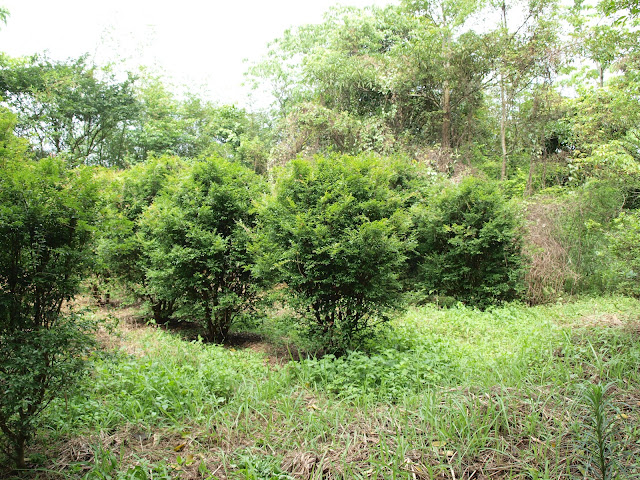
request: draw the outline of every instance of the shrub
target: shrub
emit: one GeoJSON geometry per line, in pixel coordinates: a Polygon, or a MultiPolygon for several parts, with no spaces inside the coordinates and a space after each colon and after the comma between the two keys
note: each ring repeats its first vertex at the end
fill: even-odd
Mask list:
{"type": "Polygon", "coordinates": [[[68,171],[62,161],[48,159],[38,162],[6,161],[0,171],[0,297],[0,429],[13,450],[17,468],[25,468],[25,448],[35,429],[38,416],[54,397],[67,394],[84,369],[86,352],[90,342],[79,318],[63,312],[63,304],[75,295],[89,258],[90,223],[94,220],[95,190],[88,172],[84,170],[68,171]]]}
{"type": "Polygon", "coordinates": [[[144,248],[149,260],[146,269],[146,275],[150,288],[159,300],[180,303],[173,317],[199,323],[204,327],[210,340],[218,342],[225,340],[234,317],[248,306],[254,292],[252,275],[250,269],[252,260],[247,248],[255,216],[252,210],[252,202],[261,192],[261,178],[247,168],[220,158],[212,158],[198,162],[169,184],[144,214],[141,223],[144,248]]]}
{"type": "Polygon", "coordinates": [[[108,198],[104,207],[96,242],[97,261],[96,276],[110,287],[113,282],[121,284],[136,297],[149,302],[156,322],[166,322],[173,312],[174,302],[159,298],[151,288],[146,277],[146,267],[149,261],[143,246],[139,233],[142,216],[173,175],[186,165],[176,157],[163,156],[159,158],[151,158],[117,175],[108,175],[106,189],[108,198]]]}
{"type": "Polygon", "coordinates": [[[622,212],[613,222],[614,226],[608,234],[608,238],[610,242],[610,248],[616,260],[614,263],[614,269],[617,275],[619,283],[618,287],[623,293],[640,298],[640,212],[622,212]]]}
{"type": "Polygon", "coordinates": [[[521,294],[523,273],[522,236],[519,217],[506,201],[494,184],[469,177],[456,186],[449,187],[436,199],[433,205],[418,205],[413,208],[417,246],[409,264],[416,273],[416,283],[431,294],[442,296],[450,296],[469,305],[485,308],[490,305],[518,298],[521,294]]]}
{"type": "Polygon", "coordinates": [[[306,322],[310,335],[318,338],[326,350],[339,353],[356,344],[377,324],[386,321],[389,311],[399,304],[400,296],[399,274],[403,267],[407,245],[400,237],[407,224],[401,208],[402,197],[389,186],[396,178],[391,170],[372,157],[318,158],[313,162],[298,160],[291,162],[281,173],[275,187],[275,194],[262,205],[260,212],[263,229],[259,244],[261,255],[257,270],[265,278],[286,284],[290,302],[306,322]]]}

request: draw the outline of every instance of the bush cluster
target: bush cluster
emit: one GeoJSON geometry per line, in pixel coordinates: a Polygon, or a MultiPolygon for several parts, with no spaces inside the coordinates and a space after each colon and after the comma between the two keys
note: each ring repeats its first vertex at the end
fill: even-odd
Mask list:
{"type": "Polygon", "coordinates": [[[521,237],[519,218],[495,185],[470,178],[458,185],[435,180],[436,175],[425,174],[425,168],[404,160],[393,160],[370,156],[334,156],[294,160],[275,172],[270,192],[262,178],[246,167],[218,157],[186,163],[170,158],[152,159],[123,173],[117,181],[103,218],[105,227],[97,245],[102,275],[126,283],[129,290],[148,301],[157,322],[176,320],[197,323],[211,341],[224,342],[234,319],[251,309],[260,292],[275,288],[294,311],[310,337],[327,353],[342,354],[356,347],[405,302],[409,293],[419,291],[428,297],[445,297],[481,308],[519,297],[522,274],[521,237]]]}

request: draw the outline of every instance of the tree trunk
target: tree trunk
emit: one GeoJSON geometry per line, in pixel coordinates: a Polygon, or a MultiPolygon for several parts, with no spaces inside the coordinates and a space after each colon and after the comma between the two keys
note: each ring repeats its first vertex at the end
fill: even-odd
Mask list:
{"type": "MultiPolygon", "coordinates": [[[[451,87],[450,83],[451,69],[451,58],[452,54],[451,47],[451,33],[447,31],[444,40],[445,68],[445,76],[443,84],[443,95],[442,106],[443,112],[442,135],[442,149],[447,152],[450,150],[451,146],[451,87]]],[[[443,22],[446,24],[445,16],[443,14],[443,22]]]]}
{"type": "Polygon", "coordinates": [[[450,150],[451,146],[451,111],[450,92],[450,88],[449,81],[445,79],[443,86],[443,112],[442,135],[442,148],[446,151],[450,150]]]}
{"type": "MultiPolygon", "coordinates": [[[[533,178],[536,164],[535,159],[540,147],[543,153],[545,148],[544,143],[544,133],[543,131],[537,141],[533,143],[531,150],[529,171],[525,193],[525,196],[531,196],[533,192],[533,178]]],[[[536,96],[533,102],[531,116],[531,121],[533,125],[538,117],[540,99],[536,96]]]]}
{"type": "Polygon", "coordinates": [[[501,180],[506,180],[507,176],[507,159],[506,136],[507,105],[506,98],[504,79],[503,73],[501,74],[500,79],[501,108],[500,134],[502,153],[502,159],[501,180]]]}
{"type": "Polygon", "coordinates": [[[599,87],[602,88],[603,88],[604,84],[604,67],[601,63],[598,67],[599,79],[599,87]]]}
{"type": "Polygon", "coordinates": [[[27,468],[25,456],[26,444],[26,438],[21,435],[17,439],[15,445],[15,460],[17,469],[21,470],[25,470],[27,468]]]}
{"type": "MultiPolygon", "coordinates": [[[[501,180],[503,181],[507,179],[507,162],[506,133],[507,111],[506,89],[505,84],[504,71],[501,70],[500,77],[501,112],[500,129],[500,134],[502,153],[502,157],[501,180]]],[[[502,19],[501,19],[503,34],[508,35],[506,0],[503,0],[501,7],[502,19]]],[[[501,61],[505,62],[505,57],[503,57],[501,61]]]]}

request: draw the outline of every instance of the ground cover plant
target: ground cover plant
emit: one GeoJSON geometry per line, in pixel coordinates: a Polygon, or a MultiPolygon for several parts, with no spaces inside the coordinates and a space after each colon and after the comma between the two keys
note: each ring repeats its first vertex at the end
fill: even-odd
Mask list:
{"type": "Polygon", "coordinates": [[[368,353],[352,353],[342,357],[288,361],[257,336],[242,349],[209,345],[173,332],[135,322],[136,309],[109,312],[122,323],[102,339],[111,347],[94,358],[95,372],[80,394],[58,401],[47,414],[46,429],[40,430],[34,447],[28,452],[37,478],[52,478],[62,474],[72,478],[479,478],[600,478],[602,464],[610,478],[633,478],[638,472],[640,400],[638,363],[640,356],[638,301],[620,297],[583,299],[573,303],[531,308],[515,304],[481,312],[461,305],[445,311],[432,306],[416,308],[393,321],[386,339],[374,341],[368,353]],[[598,432],[603,420],[610,426],[602,437],[598,432]],[[599,400],[592,396],[601,389],[599,400]]]}

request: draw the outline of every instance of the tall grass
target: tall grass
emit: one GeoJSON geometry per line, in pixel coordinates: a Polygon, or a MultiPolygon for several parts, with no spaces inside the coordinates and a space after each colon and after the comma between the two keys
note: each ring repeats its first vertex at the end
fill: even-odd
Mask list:
{"type": "MultiPolygon", "coordinates": [[[[426,307],[413,309],[395,321],[391,329],[370,343],[367,353],[353,352],[344,356],[292,361],[284,365],[268,361],[266,354],[187,341],[159,329],[134,330],[123,334],[124,350],[95,357],[95,374],[80,396],[57,403],[49,413],[50,439],[83,437],[99,445],[99,432],[108,432],[111,443],[95,446],[115,453],[119,475],[129,472],[163,472],[197,478],[476,478],[481,476],[505,479],[572,478],[586,475],[585,465],[603,464],[587,446],[595,407],[584,400],[588,385],[613,382],[616,393],[605,414],[619,419],[607,438],[621,478],[639,474],[639,459],[640,340],[637,331],[639,302],[623,298],[601,298],[543,307],[511,305],[482,312],[460,306],[448,310],[426,307]],[[125,436],[141,430],[163,439],[133,448],[131,441],[113,439],[120,431],[125,436]]],[[[89,461],[79,472],[100,471],[99,462],[89,461]]]]}

